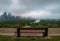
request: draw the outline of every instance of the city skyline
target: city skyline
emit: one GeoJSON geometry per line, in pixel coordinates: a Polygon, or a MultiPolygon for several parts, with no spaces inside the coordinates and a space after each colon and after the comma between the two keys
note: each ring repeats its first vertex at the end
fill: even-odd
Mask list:
{"type": "Polygon", "coordinates": [[[0,20],[17,20],[26,19],[30,20],[34,18],[29,17],[25,17],[19,16],[12,15],[12,13],[8,12],[3,12],[2,16],[1,14],[0,16],[0,20]]]}
{"type": "Polygon", "coordinates": [[[0,19],[11,20],[20,20],[22,18],[19,16],[15,16],[8,12],[4,12],[2,13],[4,14],[0,15],[0,19]]]}
{"type": "Polygon", "coordinates": [[[17,16],[15,15],[19,16],[18,15],[20,16],[27,17],[32,17],[38,19],[48,19],[46,18],[53,19],[60,19],[60,0],[0,0],[0,15],[5,11],[13,13],[11,14],[17,16]]]}

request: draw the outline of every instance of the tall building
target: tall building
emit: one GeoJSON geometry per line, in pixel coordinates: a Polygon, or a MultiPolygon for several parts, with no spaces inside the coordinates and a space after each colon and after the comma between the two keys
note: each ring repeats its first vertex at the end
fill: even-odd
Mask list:
{"type": "Polygon", "coordinates": [[[2,14],[0,17],[0,22],[4,21],[4,16],[2,14]]]}
{"type": "Polygon", "coordinates": [[[16,19],[15,16],[12,16],[12,20],[15,20],[16,19]]]}
{"type": "Polygon", "coordinates": [[[3,15],[4,19],[8,19],[8,17],[6,16],[8,16],[6,11],[5,13],[4,11],[3,15]]]}
{"type": "Polygon", "coordinates": [[[12,20],[12,16],[11,13],[8,13],[8,20],[12,20]]]}
{"type": "Polygon", "coordinates": [[[4,18],[4,16],[2,14],[0,18],[4,18]]]}

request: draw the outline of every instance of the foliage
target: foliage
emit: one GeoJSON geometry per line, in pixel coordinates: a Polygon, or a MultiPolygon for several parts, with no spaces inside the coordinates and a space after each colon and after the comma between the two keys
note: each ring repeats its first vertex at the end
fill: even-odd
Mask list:
{"type": "Polygon", "coordinates": [[[6,21],[0,22],[0,26],[1,28],[5,27],[12,28],[21,27],[28,26],[41,28],[44,27],[45,28],[46,27],[50,27],[48,28],[53,27],[60,27],[60,19],[56,20],[50,19],[41,19],[40,22],[34,23],[35,20],[29,20],[25,19],[27,20],[18,20],[6,21]]]}

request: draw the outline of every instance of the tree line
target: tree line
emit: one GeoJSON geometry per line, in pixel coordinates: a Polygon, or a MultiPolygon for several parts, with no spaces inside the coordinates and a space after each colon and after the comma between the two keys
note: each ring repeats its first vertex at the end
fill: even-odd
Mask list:
{"type": "Polygon", "coordinates": [[[29,20],[25,19],[27,20],[19,20],[7,21],[0,22],[0,28],[8,27],[9,28],[13,28],[26,26],[39,27],[60,27],[60,19],[40,19],[40,21],[36,23],[33,22],[37,20],[29,20]]]}

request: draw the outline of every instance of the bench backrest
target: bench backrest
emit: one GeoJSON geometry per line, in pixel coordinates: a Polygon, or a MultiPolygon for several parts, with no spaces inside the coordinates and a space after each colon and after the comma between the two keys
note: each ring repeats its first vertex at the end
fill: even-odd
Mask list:
{"type": "Polygon", "coordinates": [[[45,29],[47,28],[20,28],[20,36],[43,36],[45,32],[45,29]]]}

